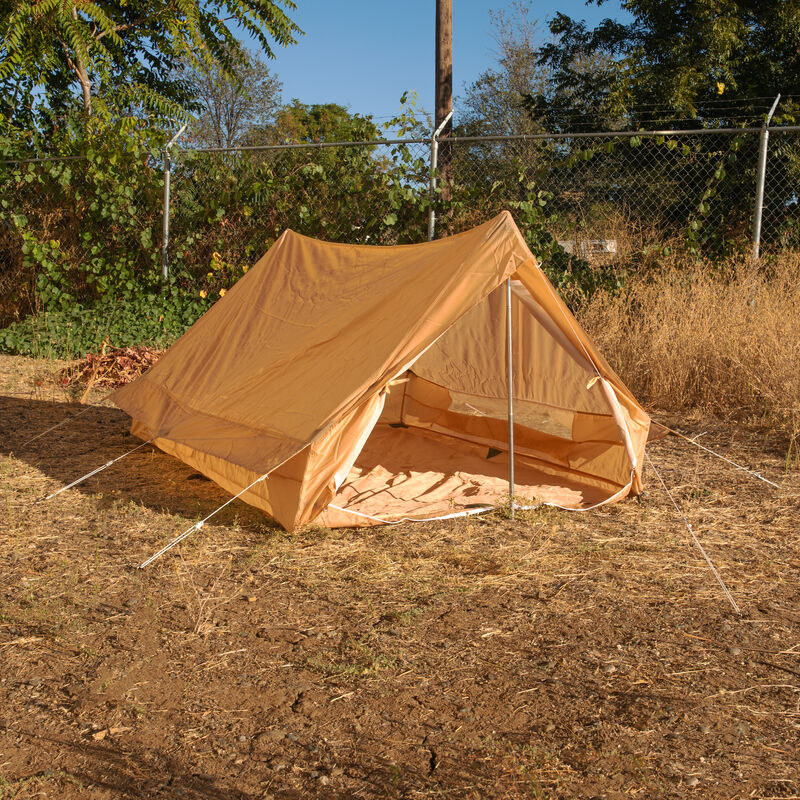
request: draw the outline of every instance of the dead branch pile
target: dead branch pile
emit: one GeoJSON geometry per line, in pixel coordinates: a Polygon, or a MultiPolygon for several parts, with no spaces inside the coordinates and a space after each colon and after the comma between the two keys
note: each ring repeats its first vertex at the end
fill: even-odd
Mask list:
{"type": "Polygon", "coordinates": [[[98,354],[88,353],[84,359],[62,370],[58,376],[58,382],[64,386],[85,384],[84,397],[92,387],[116,388],[131,382],[140,376],[156,363],[164,351],[155,349],[142,345],[119,348],[113,347],[106,340],[98,354]]]}

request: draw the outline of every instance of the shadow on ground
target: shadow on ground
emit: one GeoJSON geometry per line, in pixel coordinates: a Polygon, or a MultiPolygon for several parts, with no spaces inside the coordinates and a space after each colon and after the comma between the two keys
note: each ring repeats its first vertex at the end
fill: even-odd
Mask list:
{"type": "MultiPolygon", "coordinates": [[[[129,433],[130,417],[119,409],[0,395],[0,454],[13,456],[53,480],[44,487],[42,495],[52,492],[143,443],[129,433]],[[66,420],[66,424],[32,441],[33,437],[66,420]]],[[[146,445],[117,463],[75,487],[76,491],[97,497],[101,507],[123,500],[143,505],[156,511],[179,515],[191,520],[208,515],[230,498],[229,494],[196,471],[150,445],[146,445]]],[[[235,518],[244,528],[272,526],[270,519],[250,506],[237,501],[221,511],[215,519],[221,524],[230,524],[235,518]]]]}

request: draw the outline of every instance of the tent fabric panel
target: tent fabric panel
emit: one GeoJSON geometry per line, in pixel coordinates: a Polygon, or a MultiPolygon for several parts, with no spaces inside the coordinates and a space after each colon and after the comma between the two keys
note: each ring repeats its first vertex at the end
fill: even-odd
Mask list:
{"type": "Polygon", "coordinates": [[[383,408],[385,393],[381,392],[372,396],[363,404],[334,425],[308,447],[309,453],[295,515],[291,525],[288,529],[292,530],[310,522],[330,503],[337,491],[336,476],[341,472],[346,476],[375,426],[383,408]]]}
{"type": "Polygon", "coordinates": [[[149,378],[149,372],[116,392],[113,398],[116,404],[161,439],[169,439],[181,443],[189,449],[201,451],[212,457],[228,461],[258,474],[264,474],[264,452],[270,453],[273,464],[280,463],[303,448],[304,443],[263,427],[259,429],[250,428],[188,407],[178,401],[158,382],[149,378]],[[125,392],[131,387],[136,387],[136,391],[125,392]]]}
{"type": "MultiPolygon", "coordinates": [[[[535,408],[537,404],[515,401],[515,452],[558,466],[608,478],[619,488],[629,482],[630,466],[625,459],[620,460],[620,453],[626,454],[619,431],[612,415],[588,414],[570,411],[569,439],[517,424],[517,408],[528,406],[535,408]]],[[[503,450],[508,450],[508,424],[506,416],[469,415],[451,410],[450,395],[447,389],[412,375],[406,387],[402,416],[402,422],[413,427],[428,429],[503,450]]]]}
{"type": "MultiPolygon", "coordinates": [[[[259,473],[248,470],[223,459],[209,455],[168,439],[155,438],[153,444],[163,451],[193,468],[217,484],[231,495],[235,495],[259,477],[259,473]]],[[[265,482],[258,483],[240,497],[243,501],[263,511],[274,519],[274,509],[269,497],[268,478],[265,482]]],[[[141,422],[132,420],[131,434],[146,441],[153,437],[153,433],[141,422]]]]}
{"type": "Polygon", "coordinates": [[[520,281],[530,295],[559,329],[566,340],[572,344],[577,352],[587,355],[602,375],[614,385],[622,403],[639,423],[646,426],[650,424],[649,416],[639,404],[625,384],[608,363],[604,356],[597,350],[594,344],[557,293],[544,272],[539,267],[525,263],[520,266],[514,277],[520,281]]]}
{"type": "MultiPolygon", "coordinates": [[[[512,316],[515,400],[531,400],[556,408],[593,413],[608,413],[608,405],[600,390],[586,391],[587,384],[596,373],[588,359],[566,338],[551,319],[545,326],[515,292],[512,296],[512,316]]],[[[454,324],[412,367],[413,372],[423,378],[454,391],[500,400],[507,399],[506,352],[506,289],[501,285],[454,324]]]]}

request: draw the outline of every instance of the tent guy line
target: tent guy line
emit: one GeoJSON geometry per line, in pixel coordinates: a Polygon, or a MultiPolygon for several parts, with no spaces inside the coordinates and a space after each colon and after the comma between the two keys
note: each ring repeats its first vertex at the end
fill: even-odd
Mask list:
{"type": "Polygon", "coordinates": [[[68,417],[29,439],[18,448],[22,450],[35,441],[75,419],[83,415],[93,408],[100,407],[103,400],[109,398],[113,392],[109,393],[97,403],[88,405],[88,406],[75,414],[68,417]]]}
{"type": "Polygon", "coordinates": [[[269,472],[259,477],[216,509],[202,520],[196,523],[184,531],[168,543],[157,552],[139,565],[138,569],[143,569],[167,552],[183,540],[196,531],[199,531],[204,526],[205,522],[257,484],[267,479],[269,472]]]}
{"type": "Polygon", "coordinates": [[[50,500],[63,492],[80,484],[89,478],[101,472],[107,468],[118,462],[127,456],[153,442],[155,437],[142,443],[132,449],[96,468],[65,486],[50,494],[44,497],[42,501],[50,500]]]}
{"type": "Polygon", "coordinates": [[[645,458],[648,464],[649,464],[675,509],[676,513],[679,515],[713,574],[716,578],[730,604],[736,613],[741,616],[742,613],[721,576],[696,535],[691,524],[681,510],[652,461],[649,455],[645,450],[645,458]]]}
{"type": "Polygon", "coordinates": [[[678,431],[667,426],[662,423],[658,423],[670,433],[731,465],[757,479],[777,489],[781,489],[781,486],[766,478],[757,472],[739,464],[717,452],[701,444],[694,439],[686,436],[678,431]]]}

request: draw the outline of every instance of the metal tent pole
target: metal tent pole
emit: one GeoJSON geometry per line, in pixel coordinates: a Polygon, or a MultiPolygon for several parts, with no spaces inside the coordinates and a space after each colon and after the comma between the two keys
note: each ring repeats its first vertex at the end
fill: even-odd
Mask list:
{"type": "Polygon", "coordinates": [[[515,485],[514,446],[514,419],[513,396],[513,358],[511,300],[512,295],[511,284],[511,277],[506,280],[507,340],[507,369],[508,413],[509,461],[509,481],[510,515],[513,521],[515,517],[514,489],[515,485]]]}
{"type": "Polygon", "coordinates": [[[431,139],[430,175],[429,180],[429,200],[430,204],[428,222],[428,241],[434,240],[436,215],[435,212],[435,193],[437,182],[436,174],[438,163],[438,154],[439,136],[453,115],[453,111],[451,110],[434,132],[431,139]]]}

